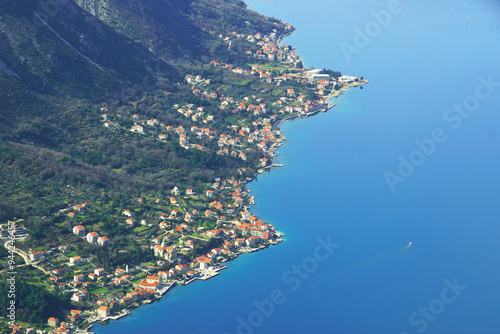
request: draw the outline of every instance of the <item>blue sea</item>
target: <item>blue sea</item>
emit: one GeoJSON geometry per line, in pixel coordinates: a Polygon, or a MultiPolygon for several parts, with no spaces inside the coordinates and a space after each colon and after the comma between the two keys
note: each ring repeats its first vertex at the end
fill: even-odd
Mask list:
{"type": "Polygon", "coordinates": [[[122,320],[93,328],[97,334],[134,333],[336,333],[342,334],[500,333],[500,3],[496,0],[328,0],[250,0],[249,7],[262,13],[292,23],[298,30],[283,42],[295,46],[307,67],[329,68],[369,79],[369,85],[351,90],[334,101],[337,106],[328,112],[282,125],[287,141],[278,151],[278,162],[286,165],[259,176],[249,187],[256,200],[253,212],[286,234],[285,241],[276,247],[240,257],[216,278],[176,288],[160,301],[140,308],[122,320]]]}

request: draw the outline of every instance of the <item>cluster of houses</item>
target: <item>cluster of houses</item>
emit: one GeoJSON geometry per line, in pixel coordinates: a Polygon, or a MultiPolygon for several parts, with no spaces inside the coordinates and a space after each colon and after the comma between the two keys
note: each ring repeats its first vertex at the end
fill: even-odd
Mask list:
{"type": "Polygon", "coordinates": [[[289,23],[281,23],[273,22],[277,27],[272,30],[269,35],[258,32],[254,34],[246,34],[233,31],[226,35],[222,34],[218,34],[218,37],[230,46],[231,48],[232,40],[235,39],[245,40],[259,47],[255,52],[248,50],[244,53],[259,59],[266,59],[272,61],[276,60],[288,62],[298,62],[300,59],[293,49],[287,45],[281,47],[277,46],[279,30],[284,33],[293,29],[289,23]]]}
{"type": "MultiPolygon", "coordinates": [[[[161,237],[155,237],[152,241],[150,247],[160,260],[178,264],[167,272],[159,272],[160,281],[155,282],[145,281],[141,283],[144,288],[161,286],[162,281],[178,278],[180,276],[191,277],[202,274],[206,270],[229,258],[233,257],[249,248],[266,244],[275,237],[274,230],[272,226],[263,222],[245,210],[236,213],[234,209],[242,206],[244,195],[243,190],[239,182],[233,178],[226,180],[218,180],[203,192],[206,198],[213,198],[216,191],[220,197],[222,192],[227,192],[223,202],[234,201],[226,207],[219,201],[215,200],[209,203],[209,208],[201,214],[196,210],[187,210],[183,216],[178,209],[173,209],[170,215],[162,214],[159,219],[170,220],[174,227],[171,232],[167,232],[161,237]],[[220,239],[221,247],[212,249],[208,253],[197,256],[191,263],[184,263],[182,254],[191,251],[197,243],[203,243],[214,238],[220,239]],[[199,217],[209,219],[216,219],[218,228],[208,230],[194,223],[192,217],[199,217]],[[177,233],[177,238],[173,240],[171,233],[177,233]],[[231,220],[222,214],[230,215],[235,218],[231,220]],[[197,240],[201,237],[204,241],[197,240]]],[[[180,195],[179,189],[175,186],[171,192],[176,196],[180,195]]],[[[192,189],[186,189],[186,195],[193,195],[192,189]]],[[[171,204],[177,202],[173,196],[170,200],[171,204]]]]}
{"type": "Polygon", "coordinates": [[[102,246],[109,244],[110,242],[109,238],[105,236],[101,236],[96,232],[88,232],[87,234],[85,227],[81,225],[76,225],[78,226],[74,226],[72,231],[73,233],[74,234],[83,238],[89,243],[94,243],[99,245],[102,246]]]}

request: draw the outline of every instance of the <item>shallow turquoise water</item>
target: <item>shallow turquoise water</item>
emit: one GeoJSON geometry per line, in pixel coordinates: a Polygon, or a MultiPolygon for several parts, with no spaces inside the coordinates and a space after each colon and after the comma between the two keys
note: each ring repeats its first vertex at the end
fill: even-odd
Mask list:
{"type": "Polygon", "coordinates": [[[338,105],[328,113],[283,125],[288,142],[278,150],[279,160],[286,166],[261,176],[249,186],[258,201],[253,212],[287,234],[285,242],[276,247],[237,259],[217,278],[173,290],[161,302],[139,308],[130,316],[106,326],[96,326],[96,332],[102,334],[151,332],[158,333],[498,333],[500,258],[498,238],[500,233],[500,87],[493,87],[490,96],[482,100],[460,124],[445,118],[453,106],[471,102],[481,77],[500,81],[500,3],[484,0],[400,1],[401,12],[392,15],[389,24],[348,60],[339,48],[342,43],[354,45],[355,27],[363,29],[375,20],[372,11],[379,12],[388,8],[388,1],[252,0],[249,7],[292,23],[299,30],[285,41],[297,47],[307,66],[326,67],[369,79],[370,83],[362,89],[354,89],[334,101],[338,105]],[[414,141],[430,139],[435,128],[445,137],[402,183],[396,183],[392,192],[383,175],[387,172],[397,173],[400,157],[407,160],[418,147],[414,141]],[[331,254],[317,248],[328,235],[334,243],[331,254]]]}

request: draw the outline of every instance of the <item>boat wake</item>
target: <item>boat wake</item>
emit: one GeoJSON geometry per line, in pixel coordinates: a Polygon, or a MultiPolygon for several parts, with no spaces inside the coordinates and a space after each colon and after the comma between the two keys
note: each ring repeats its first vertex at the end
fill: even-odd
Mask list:
{"type": "Polygon", "coordinates": [[[327,272],[322,274],[315,279],[311,279],[309,284],[298,289],[297,291],[313,288],[316,284],[333,279],[346,274],[353,271],[374,263],[382,260],[402,253],[412,246],[412,241],[408,245],[388,250],[354,264],[331,270],[334,272],[327,272]]]}

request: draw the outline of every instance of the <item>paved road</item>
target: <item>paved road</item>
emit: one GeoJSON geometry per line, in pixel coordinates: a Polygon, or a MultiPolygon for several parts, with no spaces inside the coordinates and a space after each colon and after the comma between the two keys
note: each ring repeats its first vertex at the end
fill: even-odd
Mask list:
{"type": "MultiPolygon", "coordinates": [[[[26,265],[30,265],[40,270],[46,274],[51,274],[42,267],[36,264],[30,260],[29,255],[25,252],[21,250],[16,247],[14,250],[14,253],[18,254],[20,256],[24,259],[26,265]]],[[[4,247],[8,250],[9,250],[8,243],[8,241],[4,243],[4,247]]]]}

